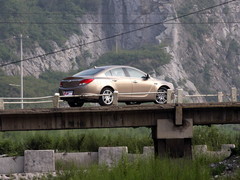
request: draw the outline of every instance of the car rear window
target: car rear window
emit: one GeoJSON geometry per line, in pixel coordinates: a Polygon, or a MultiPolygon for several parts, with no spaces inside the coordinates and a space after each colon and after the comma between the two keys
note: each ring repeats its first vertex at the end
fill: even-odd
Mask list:
{"type": "Polygon", "coordinates": [[[82,71],[74,75],[73,76],[73,77],[86,76],[91,76],[96,74],[102,71],[103,70],[105,69],[101,68],[92,68],[94,69],[90,69],[82,71]]]}
{"type": "Polygon", "coordinates": [[[117,69],[112,69],[111,72],[112,76],[123,77],[125,77],[125,74],[123,69],[121,68],[115,68],[117,69]]]}

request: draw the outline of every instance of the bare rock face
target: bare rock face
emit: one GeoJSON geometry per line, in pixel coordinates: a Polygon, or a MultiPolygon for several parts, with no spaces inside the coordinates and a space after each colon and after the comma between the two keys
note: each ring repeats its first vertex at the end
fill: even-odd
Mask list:
{"type": "MultiPolygon", "coordinates": [[[[57,53],[37,57],[46,53],[37,43],[33,48],[24,50],[24,58],[38,57],[33,60],[24,62],[24,75],[32,75],[37,77],[46,70],[61,71],[65,72],[82,67],[86,67],[96,60],[104,53],[121,49],[134,49],[146,45],[164,43],[167,47],[167,51],[172,55],[172,59],[170,63],[166,65],[152,68],[160,78],[173,81],[175,85],[193,93],[204,92],[204,93],[220,91],[228,92],[232,86],[240,87],[239,72],[240,74],[240,30],[238,22],[240,8],[238,3],[232,3],[209,10],[199,14],[191,15],[191,24],[181,23],[184,22],[182,18],[169,21],[168,20],[183,15],[178,13],[189,3],[192,3],[191,12],[211,6],[207,4],[203,7],[200,7],[195,0],[191,0],[187,2],[183,0],[153,0],[149,1],[139,0],[104,0],[96,13],[89,13],[78,19],[79,22],[83,22],[101,23],[99,24],[79,24],[79,29],[81,29],[82,34],[73,34],[65,43],[63,51],[55,42],[52,42],[52,46],[57,53]]],[[[15,64],[4,67],[4,71],[9,75],[19,74],[19,64],[15,64]]],[[[222,2],[216,1],[210,3],[215,5],[222,2]]]]}
{"type": "MultiPolygon", "coordinates": [[[[172,55],[173,59],[170,63],[159,68],[159,72],[162,72],[163,76],[173,79],[178,86],[194,93],[198,93],[198,91],[206,93],[220,91],[227,93],[229,93],[231,87],[240,87],[240,81],[238,80],[240,59],[239,52],[240,42],[239,25],[235,24],[235,23],[239,17],[239,12],[240,6],[236,3],[232,3],[206,11],[201,14],[191,15],[192,25],[187,25],[183,23],[182,19],[171,21],[177,24],[165,24],[166,30],[158,36],[159,41],[163,41],[167,39],[171,39],[168,44],[168,50],[172,55]]],[[[168,5],[169,14],[172,15],[172,18],[182,15],[177,13],[186,5],[185,1],[180,1],[174,1],[168,5]]],[[[196,3],[193,7],[192,12],[206,7],[199,7],[196,3]]],[[[221,3],[216,1],[214,5],[221,3]]]]}

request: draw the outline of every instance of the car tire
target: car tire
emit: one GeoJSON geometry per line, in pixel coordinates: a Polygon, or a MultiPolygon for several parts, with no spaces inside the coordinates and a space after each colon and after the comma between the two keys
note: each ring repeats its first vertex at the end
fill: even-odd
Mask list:
{"type": "Polygon", "coordinates": [[[77,101],[68,101],[68,105],[71,107],[82,107],[84,103],[84,101],[79,101],[81,100],[77,101]]]}
{"type": "Polygon", "coordinates": [[[102,89],[100,93],[102,96],[99,97],[99,104],[102,106],[108,106],[112,105],[113,101],[113,89],[109,88],[110,87],[106,87],[102,89]]]}
{"type": "Polygon", "coordinates": [[[126,105],[140,105],[142,103],[140,102],[125,102],[126,105]]]}
{"type": "Polygon", "coordinates": [[[167,88],[166,87],[162,87],[158,89],[159,90],[157,91],[161,93],[156,94],[156,98],[154,102],[156,104],[166,104],[167,102],[167,88]]]}

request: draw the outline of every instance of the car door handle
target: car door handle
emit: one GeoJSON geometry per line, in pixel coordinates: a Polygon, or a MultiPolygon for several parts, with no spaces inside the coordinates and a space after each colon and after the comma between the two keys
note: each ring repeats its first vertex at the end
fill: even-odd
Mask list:
{"type": "Polygon", "coordinates": [[[139,83],[137,81],[133,81],[133,83],[139,83]]]}
{"type": "Polygon", "coordinates": [[[114,80],[111,81],[116,82],[118,81],[114,79],[114,80]]]}

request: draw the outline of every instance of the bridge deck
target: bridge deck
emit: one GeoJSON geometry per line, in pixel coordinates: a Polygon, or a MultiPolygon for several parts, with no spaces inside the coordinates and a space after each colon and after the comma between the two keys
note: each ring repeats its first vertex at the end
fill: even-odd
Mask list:
{"type": "Polygon", "coordinates": [[[227,124],[240,124],[240,102],[237,103],[212,103],[190,104],[180,104],[152,105],[130,106],[93,107],[73,108],[61,108],[39,109],[0,110],[0,131],[36,130],[45,130],[68,129],[106,128],[129,127],[152,127],[157,125],[157,119],[171,119],[175,121],[178,115],[175,110],[180,108],[180,114],[182,119],[193,119],[193,125],[227,124]]]}

